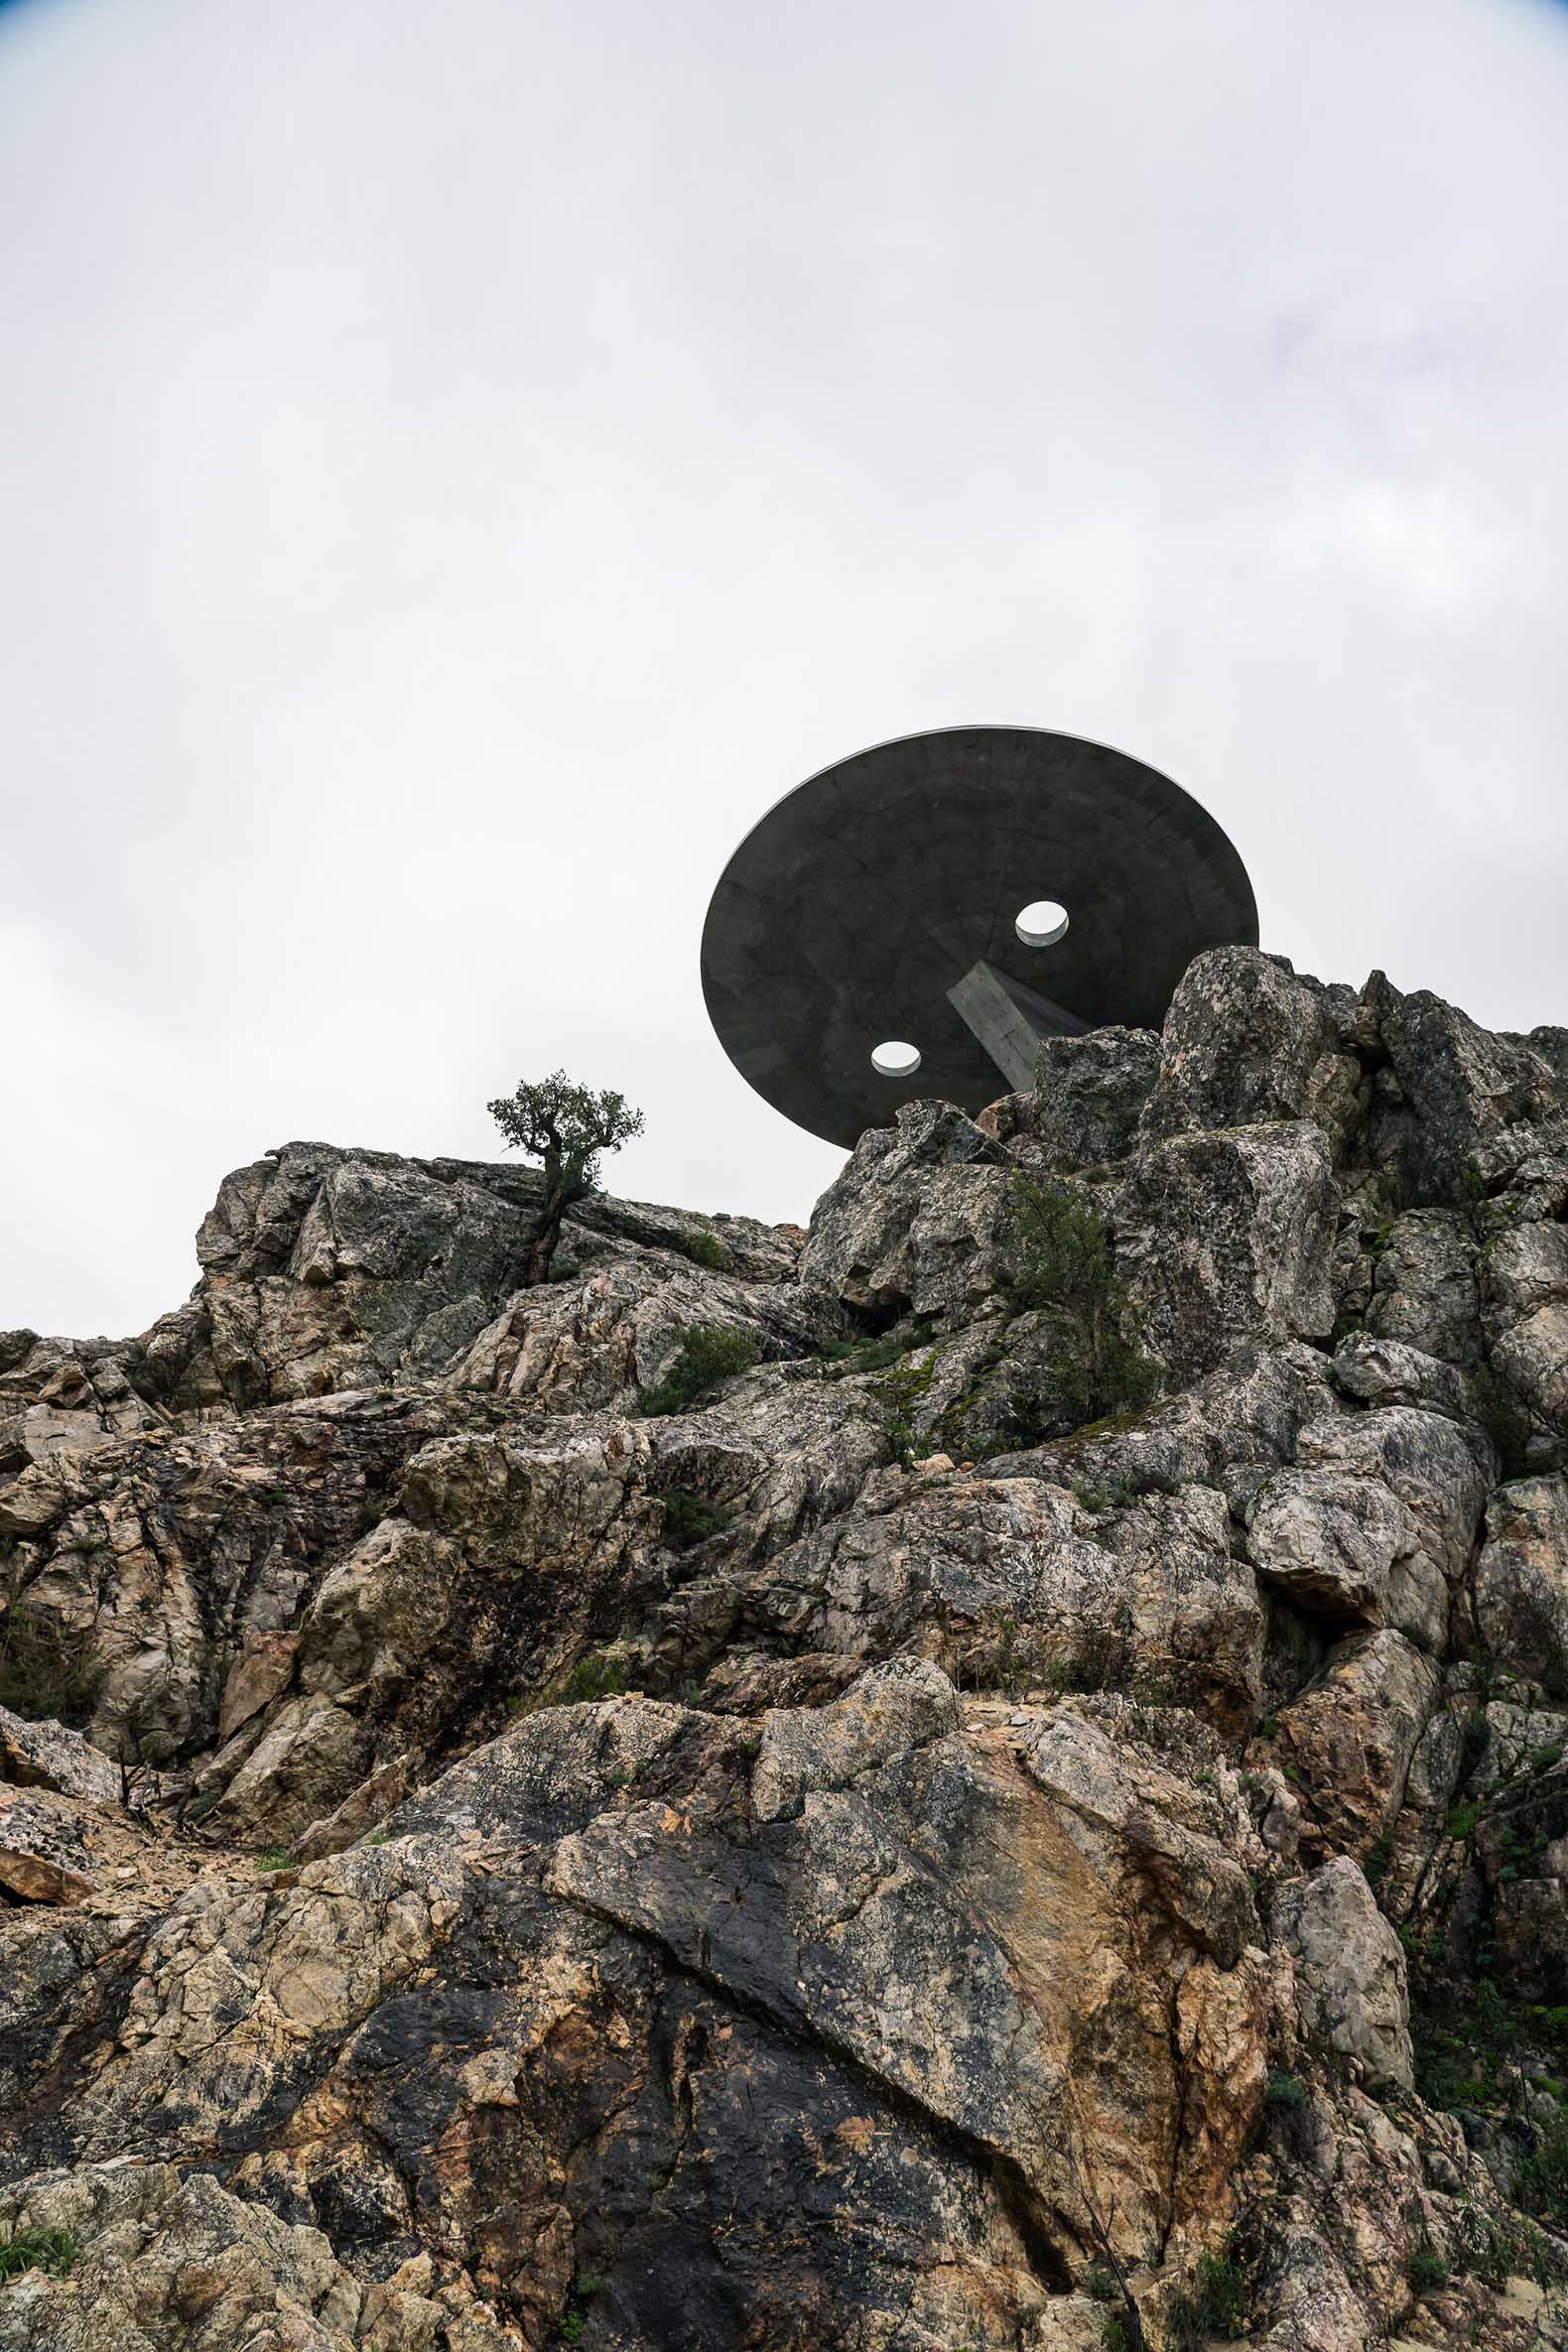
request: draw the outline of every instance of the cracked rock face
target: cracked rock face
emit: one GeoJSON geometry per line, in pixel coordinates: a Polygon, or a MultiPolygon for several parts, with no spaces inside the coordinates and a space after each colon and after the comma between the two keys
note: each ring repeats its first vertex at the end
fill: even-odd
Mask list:
{"type": "Polygon", "coordinates": [[[1568,2344],[1550,2287],[1568,2233],[1550,2186],[1568,2052],[1568,1114],[1561,1031],[1493,1038],[1435,997],[1322,984],[1252,951],[1218,949],[1190,968],[1164,1029],[1049,1041],[1034,1086],[976,1118],[927,1103],[861,1139],[808,1234],[599,1198],[573,1213],[550,1284],[521,1288],[538,1181],[527,1169],[292,1144],[226,1179],[201,1232],[196,1293],[136,1339],[0,1338],[0,2351],[471,2352],[580,2343],[598,2352],[1102,2352],[1108,2311],[1157,2352],[1237,2329],[1270,2352],[1568,2344]],[[1099,1212],[1162,1392],[1080,1428],[1045,1406],[1070,1340],[1019,1272],[1018,1185],[1060,1183],[1099,1212]],[[754,1363],[674,1414],[642,1412],[697,1323],[746,1334],[754,1363]]]}

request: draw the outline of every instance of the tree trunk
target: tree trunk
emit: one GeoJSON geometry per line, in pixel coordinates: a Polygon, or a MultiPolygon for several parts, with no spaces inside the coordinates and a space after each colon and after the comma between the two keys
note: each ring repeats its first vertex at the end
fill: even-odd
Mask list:
{"type": "Polygon", "coordinates": [[[549,1194],[531,1236],[525,1260],[524,1287],[533,1287],[548,1284],[554,1254],[560,1239],[561,1228],[567,1203],[565,1195],[549,1194]]]}

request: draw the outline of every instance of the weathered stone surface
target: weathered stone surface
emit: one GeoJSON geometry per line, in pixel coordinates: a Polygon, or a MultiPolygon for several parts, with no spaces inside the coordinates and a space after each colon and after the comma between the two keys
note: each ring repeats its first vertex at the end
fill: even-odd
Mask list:
{"type": "Polygon", "coordinates": [[[292,1679],[300,1638],[298,1633],[281,1629],[253,1628],[247,1632],[224,1679],[217,1729],[219,1742],[225,1742],[258,1712],[283,1693],[292,1679]]]}
{"type": "Polygon", "coordinates": [[[1369,983],[1365,998],[1396,1086],[1379,1103],[1372,1148],[1395,1188],[1398,1206],[1461,1203],[1479,1170],[1478,1152],[1502,1130],[1549,1116],[1558,1107],[1552,1068],[1533,1049],[1482,1030],[1462,1012],[1425,990],[1403,995],[1377,973],[1369,983]]]}
{"type": "Polygon", "coordinates": [[[454,1367],[449,1382],[457,1389],[479,1387],[556,1410],[633,1409],[637,1392],[668,1369],[684,1330],[696,1324],[716,1324],[751,1334],[764,1356],[802,1355],[842,1336],[843,1323],[822,1295],[790,1284],[750,1285],[697,1266],[627,1256],[571,1280],[517,1292],[454,1367]]]}
{"type": "Polygon", "coordinates": [[[1327,1469],[1292,1469],[1275,1474],[1258,1493],[1248,1519],[1248,1550],[1257,1570],[1305,1607],[1322,1610],[1341,1624],[1391,1625],[1427,1650],[1441,1646],[1447,1629],[1448,1593],[1441,1571],[1423,1552],[1414,1515],[1383,1483],[1327,1469]]]}
{"type": "Polygon", "coordinates": [[[1492,1362],[1498,1375],[1545,1427],[1568,1436],[1568,1225],[1542,1219],[1506,1228],[1488,1242],[1481,1261],[1481,1280],[1492,1362]]]}
{"type": "Polygon", "coordinates": [[[102,1752],[76,1733],[54,1721],[27,1721],[0,1706],[0,1780],[24,1787],[37,1787],[92,1802],[118,1804],[122,1791],[119,1771],[102,1752]]]}
{"type": "Polygon", "coordinates": [[[134,1389],[124,1361],[130,1346],[117,1351],[108,1341],[81,1343],[39,1338],[28,1331],[1,1335],[10,1345],[0,1351],[0,1485],[28,1466],[58,1452],[85,1453],[139,1429],[161,1426],[168,1416],[134,1389]]]}
{"type": "Polygon", "coordinates": [[[1561,1471],[1568,1129],[1554,1040],[1490,1039],[1437,1000],[1318,985],[1271,959],[1224,950],[1193,967],[1162,1039],[1112,1032],[1049,1045],[1036,1088],[981,1116],[920,1104],[859,1145],[811,1234],[599,1199],[579,1205],[548,1287],[517,1287],[538,1182],[529,1171],[293,1144],[229,1178],[203,1234],[196,1294],[138,1339],[0,1343],[0,1708],[57,1687],[74,1731],[0,1711],[0,2230],[58,2223],[80,2241],[71,2266],[0,2287],[0,2345],[478,2352],[492,2344],[689,2352],[1100,2352],[1108,2235],[1154,2352],[1171,2352],[1201,2254],[1236,2264],[1251,2345],[1342,2352],[1402,2339],[1543,2352],[1557,2323],[1491,2280],[1532,2256],[1524,2217],[1568,2050],[1568,1508],[1561,1471]],[[1158,1401],[1076,1430],[1043,1410],[1068,1327],[1008,1291],[1018,1174],[1060,1178],[1100,1208],[1169,1382],[1158,1401]],[[640,1414],[692,1322],[744,1329],[760,1360],[687,1412],[640,1414]],[[1450,2286],[1416,2298],[1411,2261],[1436,2254],[1450,2286]],[[52,1685],[37,1633],[86,1664],[52,1685]]]}
{"type": "Polygon", "coordinates": [[[1338,1850],[1362,1860],[1391,1827],[1404,1793],[1406,1773],[1435,1701],[1438,1678],[1433,1665],[1397,1632],[1385,1630],[1351,1637],[1334,1651],[1321,1675],[1278,1716],[1269,1754],[1292,1775],[1303,1812],[1302,1847],[1310,1860],[1338,1850]]]}
{"type": "Polygon", "coordinates": [[[339,2263],[321,2231],[284,2222],[262,2205],[230,2195],[210,2172],[113,2161],[67,2173],[40,2173],[0,2196],[0,2231],[8,2237],[30,2230],[63,2232],[82,2249],[64,2276],[32,2269],[0,2294],[0,2348],[14,2352],[227,2352],[237,2344],[286,2352],[344,2352],[367,2345],[379,2352],[496,2352],[517,2340],[464,2282],[450,2285],[429,2257],[405,2265],[383,2284],[364,2285],[339,2263]]]}
{"type": "Polygon", "coordinates": [[[976,1123],[1026,1166],[1064,1172],[1120,1161],[1134,1149],[1140,1118],[1160,1068],[1160,1040],[1151,1032],[1108,1026],[1077,1037],[1044,1038],[1039,1046],[1033,1092],[1005,1098],[980,1114],[976,1123]]]}
{"type": "Polygon", "coordinates": [[[19,1900],[58,1904],[76,1902],[92,1891],[92,1881],[88,1873],[89,1853],[70,1803],[51,1793],[0,1785],[0,1888],[19,1900]]]}
{"type": "Polygon", "coordinates": [[[900,1111],[896,1126],[864,1134],[844,1172],[819,1202],[801,1263],[801,1279],[856,1307],[885,1315],[906,1307],[922,1315],[971,1311],[994,1293],[998,1275],[997,1253],[1005,1231],[1011,1178],[997,1143],[952,1106],[917,1104],[900,1111]]]}
{"type": "Polygon", "coordinates": [[[1214,1490],[1193,1484],[1172,1497],[1152,1492],[1125,1505],[1088,1509],[1069,1490],[1035,1480],[956,1477],[911,1482],[912,1492],[866,1497],[871,1507],[844,1516],[777,1556],[749,1588],[742,1624],[761,1641],[816,1651],[845,1649],[862,1658],[917,1644],[963,1682],[1032,1688],[1135,1685],[1153,1695],[1169,1694],[1235,1725],[1249,1722],[1260,1690],[1263,1620],[1253,1577],[1233,1558],[1226,1500],[1214,1490]]]}
{"type": "Polygon", "coordinates": [[[1333,1380],[1344,1395],[1363,1403],[1421,1405],[1460,1420],[1470,1418],[1473,1408],[1471,1393],[1456,1367],[1403,1342],[1363,1331],[1347,1337],[1334,1352],[1333,1380]]]}
{"type": "Polygon", "coordinates": [[[1248,1553],[1259,1572],[1306,1608],[1322,1610],[1343,1625],[1392,1626],[1428,1652],[1441,1652],[1447,1633],[1451,1593],[1468,1568],[1487,1490],[1488,1460],[1485,1449],[1458,1424],[1409,1406],[1388,1406],[1357,1416],[1318,1423],[1302,1433],[1295,1467],[1281,1470],[1259,1487],[1247,1509],[1248,1553]]]}
{"type": "Polygon", "coordinates": [[[1413,2073],[1405,1964],[1396,1933],[1377,1907],[1360,1868],[1342,1855],[1284,1890],[1275,1899],[1274,1921],[1295,1961],[1298,2006],[1303,2031],[1355,2065],[1372,2088],[1412,2085],[1413,2073]]]}
{"type": "Polygon", "coordinates": [[[426,1436],[450,1417],[435,1399],[360,1394],[271,1410],[192,1432],[155,1432],[86,1454],[59,1454],[25,1472],[0,1495],[0,1537],[11,1534],[10,1585],[36,1621],[86,1638],[99,1674],[87,1732],[100,1749],[135,1762],[166,1764],[198,1751],[215,1739],[229,1674],[248,1656],[235,1699],[269,1647],[275,1657],[327,1563],[352,1546],[367,1521],[390,1507],[404,1463],[426,1436]]]}
{"type": "Polygon", "coordinates": [[[1367,1315],[1369,1328],[1380,1338],[1401,1342],[1450,1364],[1464,1366],[1475,1362],[1481,1343],[1474,1238],[1465,1220],[1455,1211],[1415,1209],[1388,1225],[1375,1260],[1373,1293],[1367,1315]]]}
{"type": "Polygon", "coordinates": [[[1163,1034],[1158,1077],[1142,1116],[1142,1139],[1150,1143],[1181,1133],[1309,1118],[1336,1135],[1355,1122],[1361,1064],[1343,1046],[1329,996],[1317,982],[1297,978],[1283,961],[1241,947],[1225,947],[1195,958],[1172,999],[1163,1034]]]}
{"type": "Polygon", "coordinates": [[[1156,1144],[1140,1157],[1117,1203],[1115,1236],[1153,1346],[1178,1379],[1186,1381],[1212,1370],[1242,1343],[1328,1335],[1335,1319],[1330,1271],[1339,1201],[1323,1130],[1310,1122],[1279,1123],[1180,1135],[1156,1144]]]}
{"type": "Polygon", "coordinates": [[[1481,1637],[1501,1664],[1547,1686],[1559,1696],[1568,1696],[1568,1483],[1560,1476],[1519,1480],[1497,1490],[1488,1505],[1485,1538],[1475,1574],[1475,1611],[1481,1637]]]}

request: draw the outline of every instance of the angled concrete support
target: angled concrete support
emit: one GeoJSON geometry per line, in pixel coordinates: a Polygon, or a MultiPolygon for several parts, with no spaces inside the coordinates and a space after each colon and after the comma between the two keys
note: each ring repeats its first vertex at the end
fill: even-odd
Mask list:
{"type": "Polygon", "coordinates": [[[1036,1049],[1044,1036],[1085,1034],[1089,1024],[981,958],[947,992],[948,998],[1014,1093],[1033,1087],[1036,1049]]]}

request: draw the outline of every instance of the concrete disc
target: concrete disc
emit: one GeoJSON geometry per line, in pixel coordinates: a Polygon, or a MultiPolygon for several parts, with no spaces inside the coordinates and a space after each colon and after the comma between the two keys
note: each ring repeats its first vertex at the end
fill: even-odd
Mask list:
{"type": "Polygon", "coordinates": [[[1088,1025],[1160,1026],[1180,975],[1198,952],[1223,943],[1257,944],[1256,902],[1240,856],[1218,824],[1178,785],[1121,752],[1066,735],[1019,727],[968,726],[913,735],[867,749],[819,773],[778,802],[737,847],[716,888],[704,927],[701,976],[710,1016],[728,1057],[762,1098],[801,1126],[847,1148],[910,1100],[941,1097],[976,1112],[1008,1087],[946,994],[981,959],[1088,1025]],[[1066,934],[1049,946],[1024,945],[1015,926],[1020,910],[1041,899],[1060,902],[1070,919],[1066,934]],[[872,1051],[885,1040],[908,1040],[922,1057],[911,1076],[887,1077],[872,1068],[872,1051]]]}

